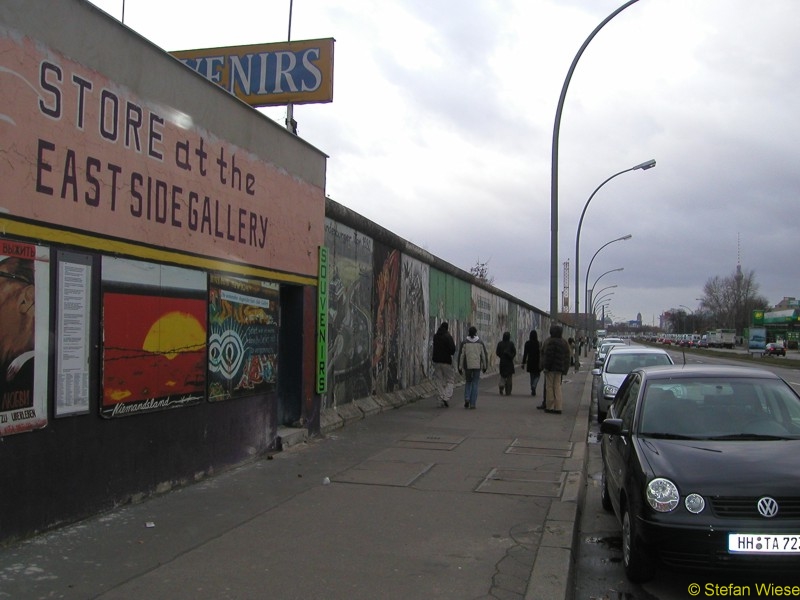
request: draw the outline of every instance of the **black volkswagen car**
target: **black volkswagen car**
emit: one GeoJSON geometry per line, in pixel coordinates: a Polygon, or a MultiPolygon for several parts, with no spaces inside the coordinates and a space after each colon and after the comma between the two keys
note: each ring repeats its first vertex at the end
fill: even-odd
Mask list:
{"type": "Polygon", "coordinates": [[[602,479],[602,507],[615,513],[622,527],[623,559],[626,575],[631,581],[644,581],[652,577],[658,562],[678,568],[795,570],[800,568],[800,398],[784,380],[769,371],[742,367],[687,365],[635,369],[625,378],[609,410],[609,417],[601,423],[603,468],[602,479]]]}

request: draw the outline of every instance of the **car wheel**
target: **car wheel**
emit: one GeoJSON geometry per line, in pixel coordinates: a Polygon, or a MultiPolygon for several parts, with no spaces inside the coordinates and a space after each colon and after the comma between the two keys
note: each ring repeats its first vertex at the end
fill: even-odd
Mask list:
{"type": "Polygon", "coordinates": [[[605,511],[609,512],[613,512],[613,505],[612,505],[607,482],[606,470],[605,465],[602,470],[601,477],[601,501],[602,507],[605,511]]]}
{"type": "Polygon", "coordinates": [[[627,507],[623,508],[622,529],[623,563],[627,578],[631,581],[636,583],[651,580],[654,574],[654,566],[652,560],[648,555],[646,550],[639,539],[635,527],[635,521],[633,520],[627,507]]]}

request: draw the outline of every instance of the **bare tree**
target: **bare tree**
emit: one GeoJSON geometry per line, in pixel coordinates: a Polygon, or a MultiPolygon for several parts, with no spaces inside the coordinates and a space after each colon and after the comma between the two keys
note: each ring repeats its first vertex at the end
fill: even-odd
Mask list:
{"type": "Polygon", "coordinates": [[[482,263],[479,259],[475,266],[470,269],[470,273],[474,276],[481,281],[490,285],[493,285],[494,281],[494,277],[488,274],[488,260],[482,263]]]}
{"type": "Polygon", "coordinates": [[[758,294],[759,286],[755,280],[755,271],[743,272],[739,266],[736,271],[730,276],[723,278],[716,276],[708,280],[704,287],[704,295],[701,301],[701,309],[711,317],[711,327],[734,328],[739,333],[749,326],[752,313],[754,309],[766,309],[769,305],[768,299],[758,294]]]}

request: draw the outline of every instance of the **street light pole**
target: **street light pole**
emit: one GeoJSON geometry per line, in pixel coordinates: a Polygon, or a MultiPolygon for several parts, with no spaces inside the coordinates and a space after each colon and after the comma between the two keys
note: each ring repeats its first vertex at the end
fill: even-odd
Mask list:
{"type": "MultiPolygon", "coordinates": [[[[692,309],[685,305],[680,305],[678,306],[688,310],[690,314],[691,315],[688,315],[693,317],[694,312],[692,309]]],[[[694,330],[693,326],[692,328],[691,326],[690,329],[694,330]]],[[[693,319],[692,320],[693,322],[693,319]]]]}
{"type": "Polygon", "coordinates": [[[619,268],[610,270],[605,272],[598,277],[593,284],[591,289],[594,290],[594,289],[601,278],[608,274],[612,273],[613,272],[620,272],[624,270],[624,266],[619,268]]]}
{"type": "Polygon", "coordinates": [[[551,254],[550,277],[550,318],[557,321],[558,313],[558,166],[558,153],[560,125],[565,100],[570,81],[579,60],[588,45],[601,29],[618,14],[639,0],[630,0],[614,11],[599,24],[586,39],[573,59],[562,87],[557,107],[553,131],[551,162],[551,254]]]}
{"type": "Polygon", "coordinates": [[[580,253],[580,238],[583,220],[587,209],[592,199],[604,185],[613,179],[625,173],[637,170],[648,170],[656,166],[656,162],[653,158],[634,166],[615,173],[602,182],[592,193],[587,200],[582,210],[577,229],[576,237],[575,256],[575,326],[578,327],[579,313],[579,279],[580,269],[579,265],[580,253]]]}
{"type": "MultiPolygon", "coordinates": [[[[585,281],[585,310],[589,308],[590,304],[589,305],[588,290],[589,292],[588,283],[588,278],[591,267],[595,258],[599,253],[602,249],[614,242],[627,240],[632,238],[632,234],[628,234],[610,241],[601,246],[593,255],[586,272],[585,281]]],[[[576,268],[576,277],[577,275],[577,266],[576,268]]],[[[585,326],[584,329],[588,329],[585,326]]]]}
{"type": "Polygon", "coordinates": [[[596,312],[596,308],[600,306],[604,303],[611,300],[610,299],[613,294],[614,296],[614,292],[609,292],[598,297],[596,301],[593,301],[592,309],[593,313],[596,312]]]}

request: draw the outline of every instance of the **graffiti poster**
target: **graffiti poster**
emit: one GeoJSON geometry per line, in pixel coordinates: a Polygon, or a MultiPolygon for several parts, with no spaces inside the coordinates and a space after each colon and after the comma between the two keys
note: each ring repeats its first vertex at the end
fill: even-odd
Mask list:
{"type": "Polygon", "coordinates": [[[104,257],[102,265],[102,308],[103,312],[102,389],[101,414],[105,417],[117,417],[181,407],[198,403],[205,397],[207,295],[205,274],[199,271],[129,260],[104,257]]]}
{"type": "Polygon", "coordinates": [[[278,355],[280,300],[279,285],[236,277],[212,275],[209,293],[209,324],[210,328],[208,345],[209,401],[219,401],[250,396],[275,390],[278,376],[278,355]]]}
{"type": "Polygon", "coordinates": [[[326,397],[325,407],[346,403],[359,398],[370,396],[373,390],[372,373],[372,317],[371,304],[372,298],[373,240],[349,227],[327,220],[326,225],[326,244],[331,251],[328,297],[329,304],[328,321],[328,370],[329,392],[326,397]]]}
{"type": "Polygon", "coordinates": [[[47,368],[49,325],[49,250],[36,245],[0,238],[0,311],[2,315],[2,326],[0,330],[0,436],[30,431],[47,426],[47,368]]]}

